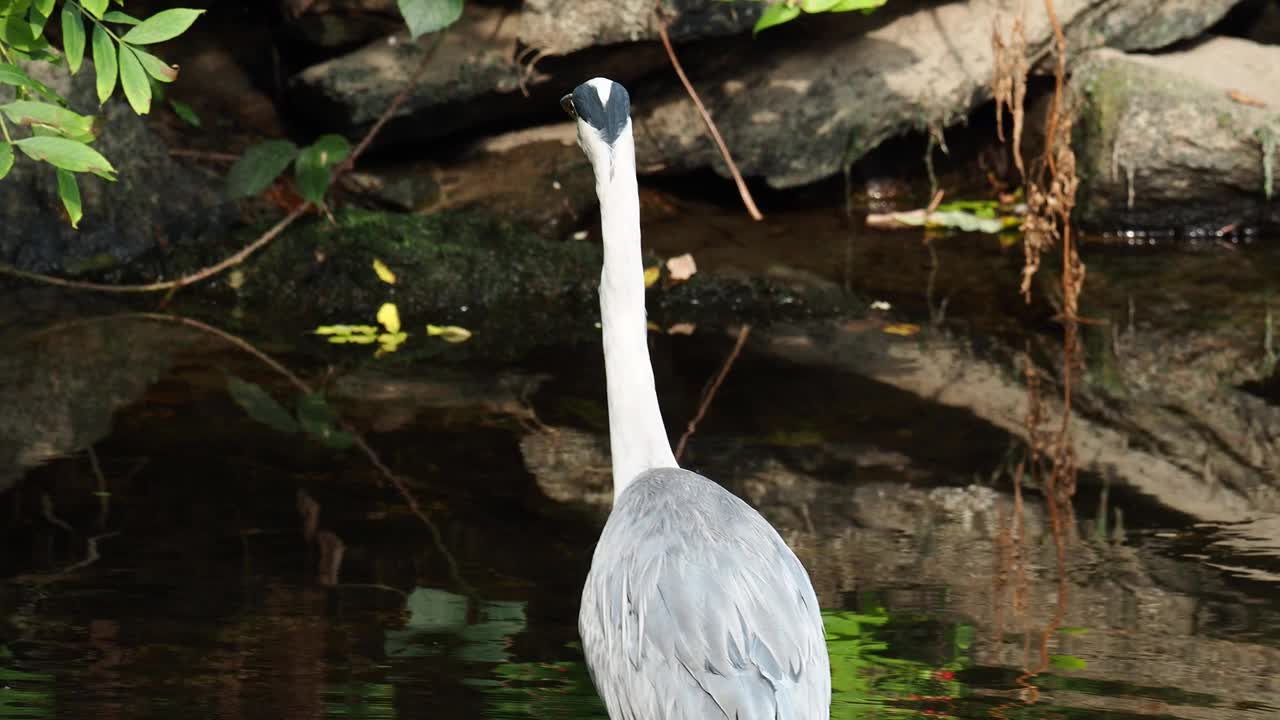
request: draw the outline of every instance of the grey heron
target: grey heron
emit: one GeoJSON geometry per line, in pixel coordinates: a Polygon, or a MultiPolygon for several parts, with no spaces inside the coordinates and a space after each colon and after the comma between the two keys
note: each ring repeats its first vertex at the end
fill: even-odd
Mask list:
{"type": "Polygon", "coordinates": [[[831,679],[822,621],[815,591],[803,566],[773,527],[752,507],[717,484],[676,464],[661,416],[648,349],[634,145],[628,93],[618,82],[595,77],[562,98],[561,105],[576,121],[578,142],[593,167],[601,210],[604,259],[599,287],[615,503],[594,553],[581,602],[579,629],[590,674],[612,720],[828,720],[831,679]]]}

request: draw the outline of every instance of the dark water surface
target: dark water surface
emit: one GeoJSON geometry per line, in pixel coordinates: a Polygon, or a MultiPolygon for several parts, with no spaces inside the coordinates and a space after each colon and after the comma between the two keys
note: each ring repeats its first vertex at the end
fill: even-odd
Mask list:
{"type": "MultiPolygon", "coordinates": [[[[119,317],[54,324],[21,339],[0,366],[0,551],[0,718],[604,718],[576,645],[577,600],[608,500],[602,371],[597,342],[554,342],[515,366],[489,364],[462,345],[408,362],[390,358],[333,371],[299,328],[256,339],[309,385],[327,388],[327,403],[309,407],[300,390],[259,359],[202,330],[144,318],[119,317]],[[328,407],[366,436],[373,456],[347,444],[328,407]],[[423,515],[415,515],[377,463],[404,479],[423,515]],[[272,407],[252,393],[259,387],[292,412],[270,429],[272,407]],[[252,384],[229,392],[229,376],[252,384]]],[[[1010,438],[989,425],[838,368],[790,365],[758,352],[763,329],[737,364],[690,448],[687,465],[720,479],[763,511],[808,565],[826,612],[838,718],[1178,718],[1216,720],[1280,718],[1280,518],[1262,515],[1230,523],[1202,523],[1139,491],[1088,478],[1063,518],[1064,565],[1058,566],[1052,517],[1038,491],[1027,487],[1019,514],[1009,475],[1010,438]]],[[[733,339],[724,333],[657,339],[654,359],[670,428],[681,428],[733,339]]],[[[27,312],[61,306],[33,293],[14,301],[27,312]]]]}

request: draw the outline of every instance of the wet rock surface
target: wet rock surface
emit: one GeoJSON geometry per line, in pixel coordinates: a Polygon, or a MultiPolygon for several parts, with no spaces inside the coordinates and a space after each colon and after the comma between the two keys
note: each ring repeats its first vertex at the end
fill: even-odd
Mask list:
{"type": "MultiPolygon", "coordinates": [[[[767,38],[740,49],[736,62],[726,62],[700,77],[701,93],[744,174],[764,177],[774,187],[794,187],[829,177],[883,141],[909,129],[922,130],[954,124],[991,96],[989,86],[995,65],[990,35],[994,26],[1007,35],[1015,15],[1000,2],[949,3],[903,12],[890,5],[876,15],[835,17],[775,31],[778,46],[771,49],[767,38]]],[[[1211,2],[1061,2],[1055,6],[1073,53],[1108,44],[1128,48],[1157,48],[1201,32],[1234,5],[1230,0],[1211,2]]],[[[726,171],[713,146],[707,142],[692,103],[677,90],[638,106],[638,154],[659,161],[670,171],[711,166],[726,171]]],[[[1026,36],[1032,66],[1051,51],[1051,26],[1042,14],[1027,13],[1026,36]]]]}
{"type": "Polygon", "coordinates": [[[1276,191],[1275,168],[1280,166],[1280,125],[1273,111],[1280,103],[1280,47],[1261,45],[1245,40],[1224,37],[1202,40],[1191,47],[1157,55],[1126,54],[1106,49],[1090,52],[1076,59],[1071,83],[1080,100],[1076,145],[1081,186],[1079,199],[1080,221],[1096,226],[1142,227],[1254,225],[1280,222],[1280,206],[1272,200],[1276,191]]]}

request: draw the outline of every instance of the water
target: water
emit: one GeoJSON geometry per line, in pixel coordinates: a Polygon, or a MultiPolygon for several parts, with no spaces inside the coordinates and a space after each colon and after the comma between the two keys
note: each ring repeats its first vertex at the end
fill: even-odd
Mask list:
{"type": "MultiPolygon", "coordinates": [[[[354,361],[288,327],[248,333],[308,386],[326,388],[327,404],[308,406],[292,381],[243,349],[193,326],[128,315],[92,319],[72,299],[29,292],[12,300],[34,330],[14,335],[0,373],[0,579],[0,718],[604,718],[576,646],[577,597],[608,505],[600,347],[590,340],[554,340],[513,366],[441,351],[432,362],[354,361]],[[273,430],[258,420],[273,410],[227,388],[229,376],[263,389],[292,413],[300,401],[312,432],[273,430]],[[368,438],[370,453],[347,447],[329,406],[368,438]],[[402,479],[423,513],[416,516],[379,463],[402,479]]],[[[1066,519],[1064,565],[1058,567],[1051,517],[1038,490],[1028,486],[1018,515],[1008,469],[1018,450],[1000,427],[830,362],[805,361],[832,349],[810,336],[807,355],[777,351],[800,343],[784,329],[758,329],[694,438],[687,461],[760,507],[807,564],[825,609],[834,677],[834,718],[1270,718],[1280,713],[1280,518],[1259,513],[1211,523],[1172,508],[1173,498],[1087,476],[1066,519]]],[[[733,339],[726,329],[700,328],[693,336],[657,338],[653,355],[670,428],[681,428],[733,339]]]]}

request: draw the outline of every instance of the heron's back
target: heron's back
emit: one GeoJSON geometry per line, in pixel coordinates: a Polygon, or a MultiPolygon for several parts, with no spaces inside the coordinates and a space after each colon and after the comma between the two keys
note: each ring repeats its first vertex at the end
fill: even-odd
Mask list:
{"type": "Polygon", "coordinates": [[[614,720],[688,720],[722,717],[731,719],[824,720],[829,717],[830,673],[820,614],[811,582],[797,558],[763,517],[733,494],[693,472],[672,468],[646,471],[621,492],[599,542],[584,591],[579,626],[591,674],[614,720]]]}

